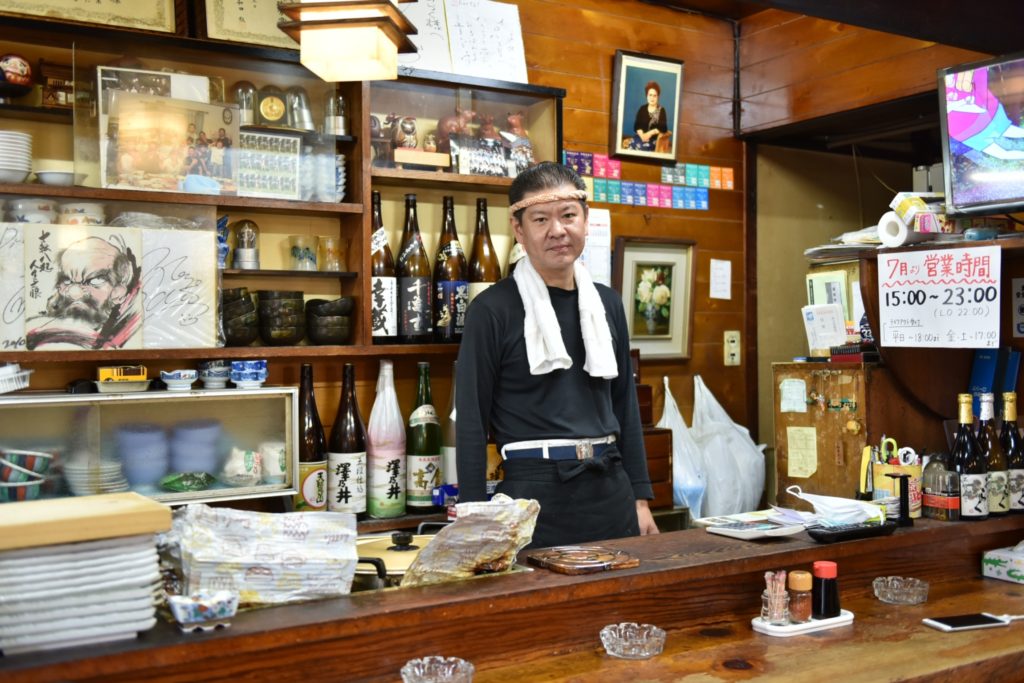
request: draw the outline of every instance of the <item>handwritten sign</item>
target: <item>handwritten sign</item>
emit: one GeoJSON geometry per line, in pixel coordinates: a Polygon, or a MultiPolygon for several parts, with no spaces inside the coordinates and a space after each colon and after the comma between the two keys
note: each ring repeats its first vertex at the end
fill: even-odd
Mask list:
{"type": "Polygon", "coordinates": [[[25,348],[24,251],[22,223],[0,223],[0,350],[20,350],[25,348]]]}
{"type": "Polygon", "coordinates": [[[296,42],[278,28],[278,21],[286,17],[278,10],[275,2],[230,0],[205,0],[207,37],[213,39],[272,46],[296,50],[299,46],[296,42]]]}
{"type": "Polygon", "coordinates": [[[142,237],[143,344],[145,348],[208,348],[216,345],[216,238],[214,230],[143,229],[142,237]]]}
{"type": "Polygon", "coordinates": [[[911,251],[878,255],[880,327],[879,341],[882,346],[949,348],[995,348],[999,346],[1001,250],[997,247],[987,246],[947,250],[911,251]]]}
{"type": "Polygon", "coordinates": [[[400,10],[417,29],[417,34],[408,37],[417,46],[417,53],[402,54],[398,56],[399,64],[403,67],[449,73],[453,70],[449,48],[449,40],[443,0],[418,0],[418,2],[406,4],[400,10]]]}
{"type": "Polygon", "coordinates": [[[518,9],[516,5],[485,0],[445,0],[446,13],[453,73],[494,79],[495,74],[501,74],[502,80],[528,83],[525,55],[518,9]]]}

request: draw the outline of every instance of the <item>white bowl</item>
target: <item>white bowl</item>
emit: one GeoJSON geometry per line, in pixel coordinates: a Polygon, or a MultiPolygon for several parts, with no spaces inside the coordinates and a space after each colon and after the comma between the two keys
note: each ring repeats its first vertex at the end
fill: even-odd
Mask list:
{"type": "Polygon", "coordinates": [[[35,172],[36,177],[41,184],[64,186],[70,186],[74,184],[81,184],[85,178],[85,174],[74,174],[73,172],[55,171],[40,171],[35,172]]]}
{"type": "Polygon", "coordinates": [[[166,384],[169,391],[186,391],[190,390],[195,380],[183,379],[171,380],[173,379],[165,379],[164,382],[166,384]]]}
{"type": "Polygon", "coordinates": [[[9,210],[13,212],[34,212],[39,211],[56,213],[57,204],[52,199],[35,197],[20,197],[9,200],[8,205],[9,210]]]}
{"type": "Polygon", "coordinates": [[[53,224],[56,218],[56,214],[52,212],[44,212],[40,211],[32,212],[22,212],[11,210],[9,214],[12,222],[43,224],[53,224]]]}
{"type": "Polygon", "coordinates": [[[29,174],[28,170],[13,170],[0,168],[0,183],[21,183],[25,181],[29,174]]]}

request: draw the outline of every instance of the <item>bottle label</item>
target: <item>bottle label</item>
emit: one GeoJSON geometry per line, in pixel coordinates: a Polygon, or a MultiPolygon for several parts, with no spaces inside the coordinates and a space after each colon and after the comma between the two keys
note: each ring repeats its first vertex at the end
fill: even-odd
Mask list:
{"type": "Polygon", "coordinates": [[[459,240],[453,239],[438,249],[436,256],[436,261],[443,261],[450,257],[454,257],[465,256],[459,240]]]}
{"type": "Polygon", "coordinates": [[[367,506],[366,471],[366,452],[344,453],[328,452],[327,470],[328,482],[328,510],[336,512],[347,512],[358,514],[366,512],[367,506]]]}
{"type": "Polygon", "coordinates": [[[468,302],[472,302],[473,299],[488,288],[492,286],[495,283],[487,282],[474,283],[469,283],[468,296],[468,302]]]}
{"type": "Polygon", "coordinates": [[[468,300],[469,284],[464,281],[439,281],[434,284],[435,297],[434,302],[435,320],[434,331],[438,339],[442,341],[453,341],[464,332],[465,316],[468,300]]]}
{"type": "Polygon", "coordinates": [[[441,424],[433,404],[423,404],[415,409],[410,416],[408,425],[414,427],[426,424],[441,424]]]}
{"type": "Polygon", "coordinates": [[[989,502],[987,496],[987,474],[960,474],[960,482],[961,518],[984,517],[989,514],[989,502]]]}
{"type": "Polygon", "coordinates": [[[376,254],[384,249],[384,247],[388,245],[388,238],[384,228],[379,228],[372,233],[371,238],[371,254],[376,254]]]}
{"type": "Polygon", "coordinates": [[[442,446],[441,453],[441,460],[443,483],[445,484],[457,486],[456,449],[454,446],[442,446]]]}
{"type": "Polygon", "coordinates": [[[441,485],[442,474],[441,469],[441,455],[410,455],[407,458],[408,475],[407,480],[407,507],[414,508],[429,508],[433,506],[432,495],[433,489],[441,485]]]}
{"type": "Polygon", "coordinates": [[[1004,470],[994,470],[988,473],[988,497],[990,512],[1001,513],[1005,513],[1009,511],[1010,507],[1010,502],[1008,486],[1008,471],[1004,470]]]}
{"type": "Polygon", "coordinates": [[[400,334],[404,336],[417,336],[430,334],[432,322],[431,318],[430,277],[400,277],[399,282],[400,326],[400,334]]]}
{"type": "Polygon", "coordinates": [[[299,462],[298,494],[294,498],[294,511],[322,511],[326,509],[327,503],[327,461],[317,461],[313,462],[299,462]]]}
{"type": "Polygon", "coordinates": [[[418,234],[415,238],[409,240],[402,246],[401,251],[396,262],[401,262],[406,260],[418,249],[422,248],[422,242],[418,234]]]}
{"type": "Polygon", "coordinates": [[[391,518],[404,515],[406,506],[406,457],[403,449],[376,449],[368,452],[368,494],[367,509],[369,516],[376,518],[391,518]]]}
{"type": "Polygon", "coordinates": [[[509,259],[509,265],[514,264],[523,258],[526,254],[525,250],[520,243],[516,242],[513,246],[510,252],[509,259]]]}
{"type": "Polygon", "coordinates": [[[398,334],[398,319],[396,312],[397,283],[395,277],[371,277],[371,313],[372,335],[376,337],[392,337],[398,334]]]}
{"type": "Polygon", "coordinates": [[[923,515],[928,518],[946,521],[956,521],[959,517],[959,511],[960,503],[959,496],[937,493],[925,493],[922,500],[923,506],[923,515]]]}
{"type": "Polygon", "coordinates": [[[1007,484],[1010,501],[1010,509],[1016,511],[1024,511],[1024,469],[1010,469],[1008,473],[1008,482],[1007,484]]]}

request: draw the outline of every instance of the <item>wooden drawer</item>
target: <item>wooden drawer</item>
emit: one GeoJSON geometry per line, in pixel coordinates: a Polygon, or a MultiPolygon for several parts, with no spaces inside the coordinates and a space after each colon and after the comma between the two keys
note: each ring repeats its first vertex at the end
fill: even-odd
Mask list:
{"type": "Polygon", "coordinates": [[[668,429],[649,427],[644,429],[644,442],[647,459],[648,471],[655,497],[649,504],[652,509],[672,507],[673,503],[672,492],[672,431],[668,429]]]}

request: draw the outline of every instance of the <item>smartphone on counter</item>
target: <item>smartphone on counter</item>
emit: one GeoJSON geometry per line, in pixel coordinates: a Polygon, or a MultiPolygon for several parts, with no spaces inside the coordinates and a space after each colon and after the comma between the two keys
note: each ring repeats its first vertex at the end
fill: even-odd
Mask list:
{"type": "Polygon", "coordinates": [[[921,621],[926,625],[945,632],[950,632],[1006,626],[1010,623],[1008,619],[986,613],[976,613],[942,617],[926,618],[921,621]]]}

